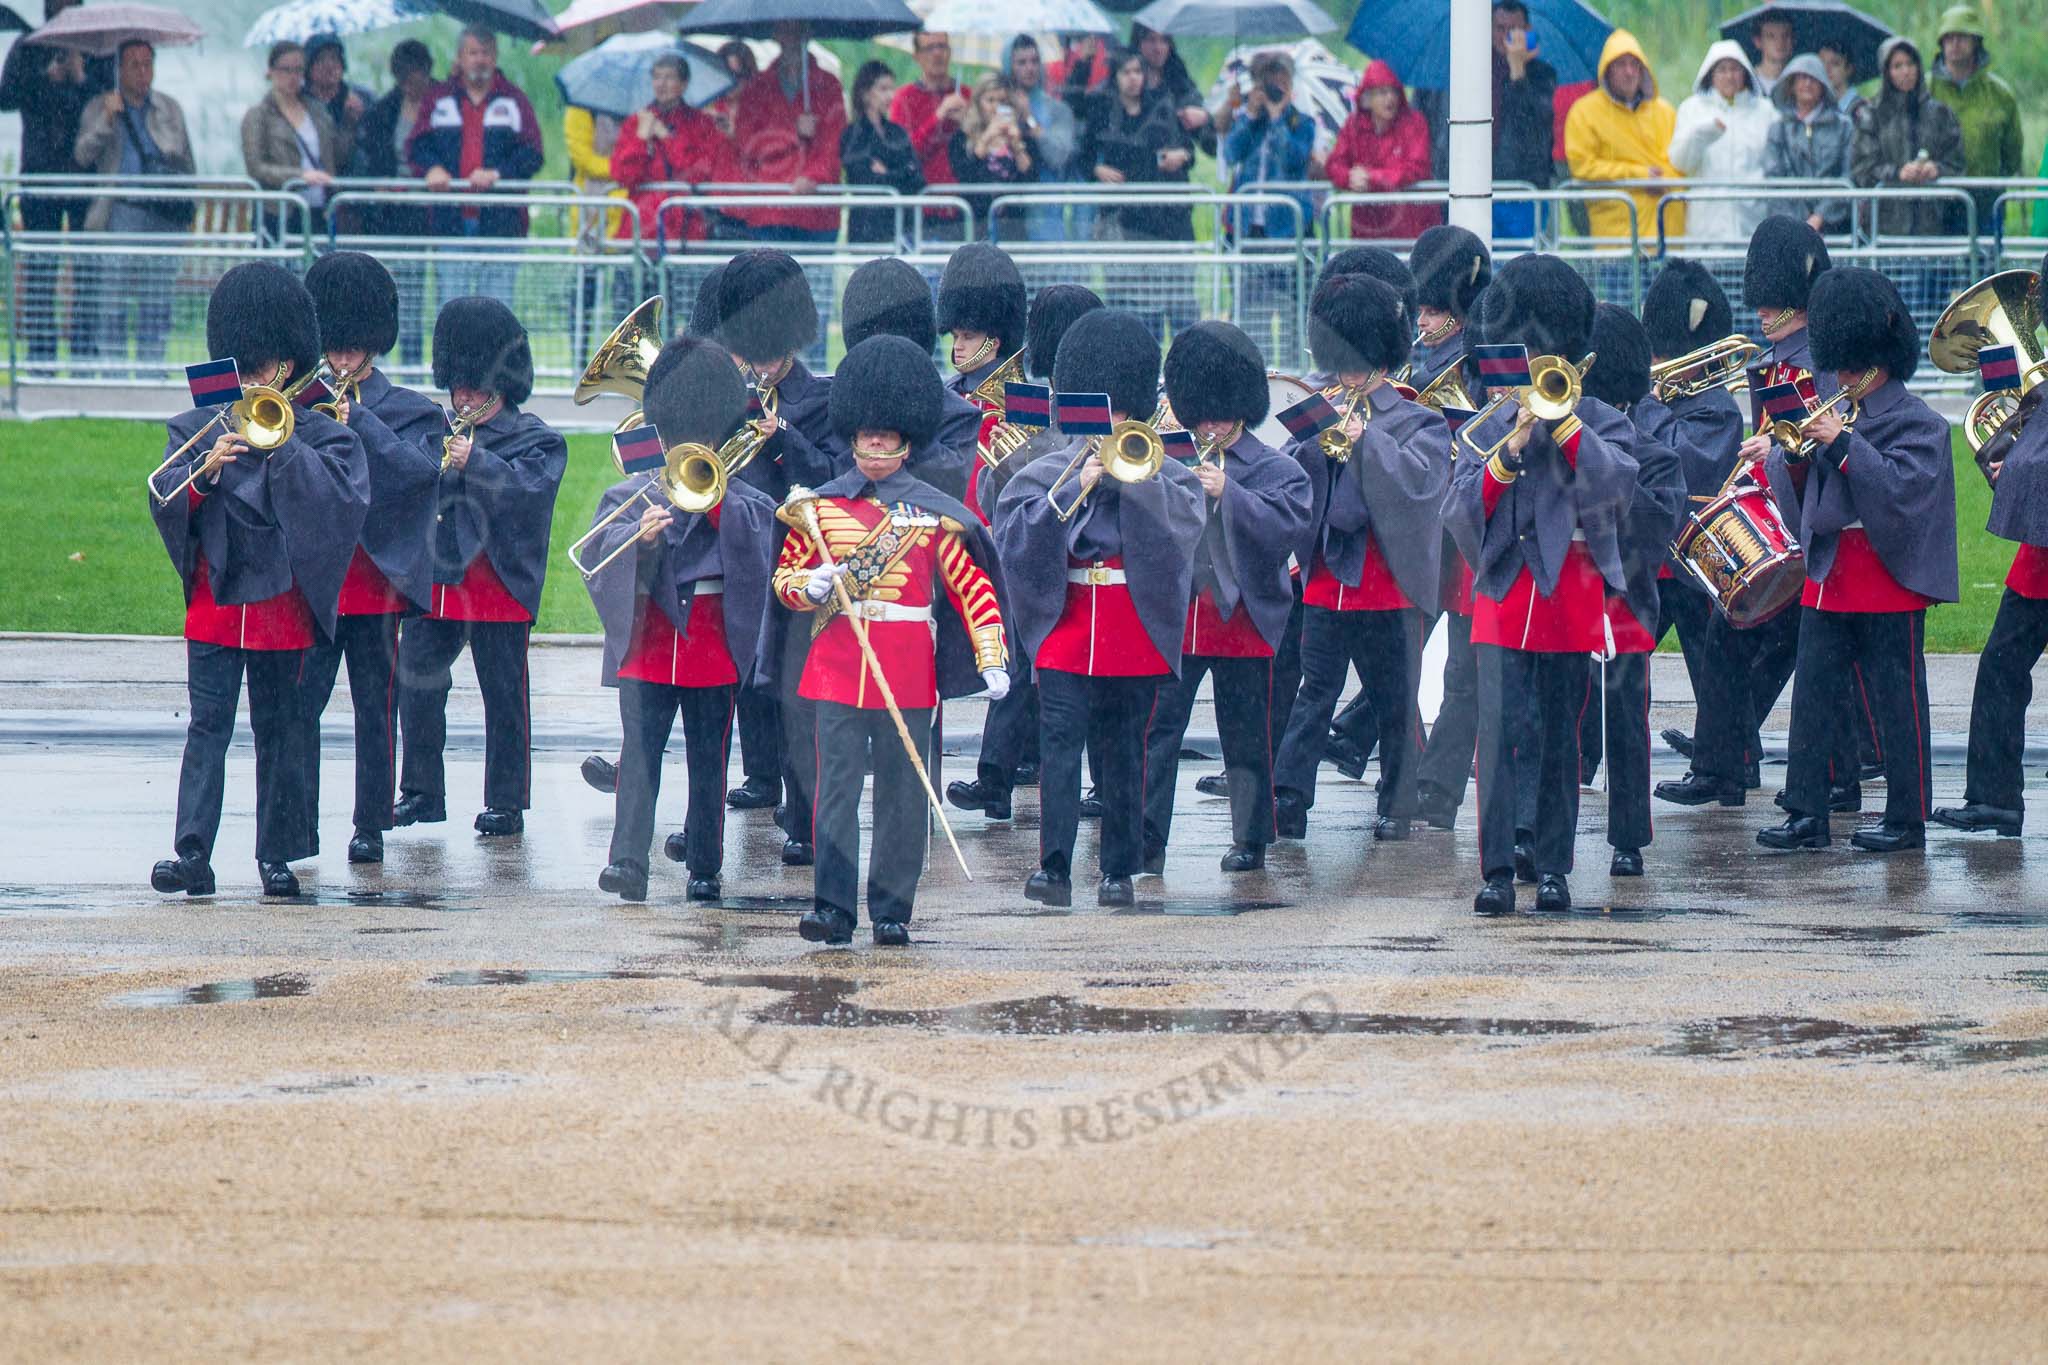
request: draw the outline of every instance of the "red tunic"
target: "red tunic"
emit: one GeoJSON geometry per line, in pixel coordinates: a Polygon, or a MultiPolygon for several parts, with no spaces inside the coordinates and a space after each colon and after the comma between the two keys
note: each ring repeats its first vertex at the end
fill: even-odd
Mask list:
{"type": "Polygon", "coordinates": [[[1894,578],[1871,545],[1864,530],[1859,526],[1843,530],[1838,537],[1834,559],[1826,579],[1819,581],[1809,578],[1802,587],[1801,604],[1825,611],[1848,613],[1868,613],[1918,611],[1935,605],[1935,600],[1907,589],[1894,578]]]}
{"type": "Polygon", "coordinates": [[[1607,586],[1584,541],[1573,539],[1554,591],[1547,596],[1536,592],[1532,575],[1525,566],[1502,599],[1497,601],[1482,594],[1475,596],[1471,641],[1477,643],[1534,652],[1603,653],[1607,645],[1606,608],[1607,586]]]}
{"type": "Polygon", "coordinates": [[[197,559],[184,627],[185,637],[190,641],[250,650],[279,651],[306,649],[314,643],[315,623],[310,608],[296,585],[268,599],[246,604],[226,605],[218,603],[211,592],[209,568],[203,554],[197,559]]]}
{"type": "Polygon", "coordinates": [[[1347,586],[1334,576],[1319,553],[1303,591],[1303,605],[1338,611],[1383,611],[1409,608],[1413,605],[1400,586],[1384,556],[1377,537],[1369,536],[1358,587],[1347,586]]]}
{"type": "Polygon", "coordinates": [[[1649,653],[1655,648],[1655,641],[1650,631],[1638,619],[1630,608],[1625,596],[1609,591],[1605,599],[1606,614],[1613,639],[1614,653],[1649,653]]]}
{"type": "Polygon", "coordinates": [[[1090,676],[1119,677],[1160,675],[1172,671],[1147,634],[1126,584],[1119,582],[1075,582],[1076,571],[1085,575],[1091,570],[1122,572],[1123,558],[1117,555],[1094,565],[1071,557],[1063,613],[1039,648],[1033,664],[1038,668],[1090,676]]]}
{"type": "Polygon", "coordinates": [[[1183,654],[1227,658],[1268,658],[1274,656],[1275,650],[1258,631],[1249,611],[1242,602],[1232,617],[1226,620],[1221,616],[1211,589],[1204,589],[1191,601],[1182,644],[1183,654]]]}
{"type": "Polygon", "coordinates": [[[738,674],[725,635],[722,592],[708,592],[702,583],[694,593],[688,615],[688,632],[679,632],[665,612],[651,599],[645,601],[641,622],[618,674],[621,678],[680,687],[710,687],[738,684],[738,674]]]}
{"type": "Polygon", "coordinates": [[[2048,599],[2048,548],[2021,544],[2014,558],[2004,585],[2020,596],[2033,600],[2048,599]]]}
{"type": "Polygon", "coordinates": [[[404,598],[377,566],[362,546],[358,544],[348,566],[338,600],[338,615],[378,615],[402,612],[407,607],[404,598]]]}
{"type": "Polygon", "coordinates": [[[510,593],[491,564],[487,553],[479,552],[470,563],[461,582],[453,585],[436,584],[433,588],[428,618],[435,619],[499,623],[531,621],[532,617],[510,593]]]}

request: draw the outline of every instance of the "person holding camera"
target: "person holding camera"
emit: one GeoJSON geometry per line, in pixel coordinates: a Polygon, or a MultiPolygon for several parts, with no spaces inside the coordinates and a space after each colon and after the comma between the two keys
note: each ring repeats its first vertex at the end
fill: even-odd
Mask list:
{"type": "Polygon", "coordinates": [[[989,223],[992,236],[1016,239],[1023,235],[1023,209],[1005,209],[1000,225],[990,221],[989,204],[1004,186],[1037,182],[1040,174],[1036,125],[1031,118],[1028,104],[1007,78],[992,72],[980,78],[949,144],[949,160],[964,195],[975,207],[977,222],[989,223]],[[977,191],[966,190],[968,185],[988,185],[997,188],[977,191]]]}
{"type": "MultiPolygon", "coordinates": [[[[1254,57],[1249,67],[1230,88],[1221,120],[1228,130],[1224,145],[1224,160],[1232,169],[1232,191],[1255,190],[1264,184],[1304,180],[1309,175],[1316,130],[1314,120],[1292,104],[1294,69],[1291,59],[1281,52],[1263,52],[1254,57]]],[[[1293,231],[1285,211],[1268,204],[1256,204],[1232,215],[1233,231],[1242,236],[1264,237],[1293,231]]],[[[1300,224],[1305,231],[1312,227],[1312,204],[1307,193],[1289,192],[1301,207],[1300,224]]]]}

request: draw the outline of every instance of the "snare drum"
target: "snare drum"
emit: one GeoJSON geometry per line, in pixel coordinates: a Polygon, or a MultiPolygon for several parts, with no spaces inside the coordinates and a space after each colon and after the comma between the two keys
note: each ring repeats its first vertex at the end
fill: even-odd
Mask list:
{"type": "Polygon", "coordinates": [[[1733,627],[1746,628],[1760,624],[1798,600],[1805,578],[1803,551],[1790,533],[1770,493],[1746,475],[1690,512],[1672,545],[1675,556],[1715,600],[1718,608],[1733,627]]]}
{"type": "Polygon", "coordinates": [[[1321,391],[1303,378],[1269,370],[1267,377],[1269,396],[1268,416],[1253,432],[1259,440],[1275,450],[1283,450],[1296,440],[1277,416],[1280,412],[1321,391]]]}

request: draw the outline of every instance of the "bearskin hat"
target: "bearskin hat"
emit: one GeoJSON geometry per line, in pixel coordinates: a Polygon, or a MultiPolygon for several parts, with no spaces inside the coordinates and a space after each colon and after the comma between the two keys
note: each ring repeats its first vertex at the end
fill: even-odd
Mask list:
{"type": "Polygon", "coordinates": [[[1330,374],[1394,370],[1406,360],[1411,340],[1396,291],[1380,280],[1366,275],[1342,275],[1324,280],[1311,300],[1309,327],[1311,353],[1317,366],[1330,374]]]}
{"type": "Polygon", "coordinates": [[[1641,399],[1650,390],[1651,345],[1645,328],[1627,309],[1605,302],[1596,305],[1590,344],[1596,359],[1582,380],[1584,393],[1622,411],[1641,399]]]}
{"type": "Polygon", "coordinates": [[[1750,238],[1744,269],[1744,306],[1753,311],[1772,309],[1806,309],[1816,279],[1832,265],[1824,238],[1803,220],[1785,215],[1772,215],[1764,219],[1750,238]]]}
{"type": "Polygon", "coordinates": [[[304,283],[315,304],[323,351],[361,349],[371,356],[386,354],[397,341],[399,291],[391,274],[381,262],[366,253],[339,250],[319,257],[308,271],[304,283]]]}
{"type": "Polygon", "coordinates": [[[1707,269],[1697,263],[1672,257],[1645,294],[1641,318],[1653,355],[1667,359],[1683,355],[1729,335],[1734,330],[1731,307],[1722,288],[1707,269]]]}
{"type": "Polygon", "coordinates": [[[756,363],[768,363],[806,348],[818,337],[818,314],[809,285],[798,262],[788,253],[772,249],[753,249],[734,256],[723,269],[718,290],[719,339],[739,358],[756,363]]]}
{"type": "Polygon", "coordinates": [[[526,332],[508,307],[496,297],[472,296],[451,299],[441,310],[436,321],[433,338],[433,380],[444,391],[458,386],[499,394],[507,404],[517,407],[530,396],[533,379],[533,363],[526,332]]]}
{"type": "Polygon", "coordinates": [[[885,333],[868,338],[847,352],[835,373],[830,389],[829,414],[834,431],[850,443],[860,431],[897,431],[914,447],[928,443],[936,436],[942,417],[945,390],[929,351],[902,337],[885,333]]]}
{"type": "Polygon", "coordinates": [[[1008,254],[990,243],[978,242],[959,246],[948,259],[941,278],[937,301],[937,328],[943,334],[965,329],[997,337],[1000,356],[1009,356],[1024,343],[1028,301],[1022,276],[1008,254]]]}
{"type": "Polygon", "coordinates": [[[1867,268],[1832,269],[1815,281],[1808,307],[1811,353],[1816,371],[1854,371],[1882,365],[1893,379],[1904,381],[1913,377],[1921,350],[1918,329],[1895,285],[1886,276],[1867,268]]]}
{"type": "Polygon", "coordinates": [[[1575,363],[1589,350],[1594,310],[1594,297],[1583,279],[1566,263],[1555,256],[1531,253],[1509,260],[1495,275],[1475,303],[1471,319],[1478,331],[1475,341],[1485,344],[1522,344],[1533,355],[1551,354],[1575,363]]]}
{"type": "Polygon", "coordinates": [[[1176,418],[1188,428],[1207,421],[1241,422],[1250,427],[1264,422],[1270,406],[1263,356],[1248,336],[1235,325],[1220,321],[1203,321],[1178,333],[1166,355],[1163,368],[1164,384],[1176,418]]]}
{"type": "Polygon", "coordinates": [[[886,334],[904,337],[929,355],[936,344],[937,332],[931,287],[917,270],[898,257],[873,258],[854,270],[843,289],[840,314],[844,343],[849,350],[871,336],[886,334]]]}
{"type": "Polygon", "coordinates": [[[704,338],[714,338],[718,334],[720,319],[720,293],[725,267],[721,265],[711,268],[699,282],[685,330],[688,335],[704,338]]]}
{"type": "Polygon", "coordinates": [[[747,386],[730,354],[712,340],[684,334],[668,341],[647,373],[643,397],[643,415],[658,431],[665,447],[691,442],[718,448],[745,419],[750,404],[747,386]]]}
{"type": "Polygon", "coordinates": [[[1417,239],[1408,259],[1419,304],[1448,312],[1462,321],[1467,318],[1477,299],[1493,277],[1492,262],[1485,243],[1469,230],[1449,225],[1438,225],[1425,230],[1417,239]]]}
{"type": "Polygon", "coordinates": [[[1085,313],[1104,307],[1104,302],[1091,290],[1081,285],[1059,284],[1042,288],[1030,304],[1027,325],[1028,371],[1032,378],[1047,381],[1051,379],[1060,341],[1071,324],[1085,313]]]}
{"type": "Polygon", "coordinates": [[[1362,246],[1345,249],[1328,260],[1316,280],[1315,291],[1333,279],[1343,276],[1361,275],[1379,280],[1394,290],[1402,307],[1402,325],[1412,336],[1418,299],[1415,278],[1407,264],[1393,252],[1381,247],[1362,246]]]}
{"type": "Polygon", "coordinates": [[[1107,392],[1112,411],[1143,421],[1157,411],[1160,345],[1144,322],[1131,311],[1106,307],[1086,313],[1071,325],[1062,339],[1054,362],[1054,389],[1064,394],[1107,392]]]}
{"type": "Polygon", "coordinates": [[[246,383],[259,381],[274,362],[291,361],[293,375],[306,375],[321,359],[319,326],[313,300],[299,278],[276,264],[254,261],[233,267],[222,276],[208,301],[206,327],[208,352],[212,359],[235,358],[246,383]]]}

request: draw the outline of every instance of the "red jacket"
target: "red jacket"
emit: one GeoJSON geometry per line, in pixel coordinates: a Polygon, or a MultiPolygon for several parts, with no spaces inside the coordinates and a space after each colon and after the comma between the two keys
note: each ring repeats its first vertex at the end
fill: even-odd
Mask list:
{"type": "MultiPolygon", "coordinates": [[[[1355,94],[1356,110],[1343,126],[1327,162],[1327,175],[1338,191],[1347,191],[1354,166],[1367,171],[1367,191],[1377,193],[1398,191],[1429,177],[1432,167],[1429,128],[1424,116],[1409,106],[1402,91],[1398,112],[1385,134],[1377,132],[1365,104],[1366,91],[1379,86],[1391,86],[1400,92],[1399,80],[1385,61],[1375,60],[1367,66],[1355,94]]],[[[1413,238],[1443,219],[1435,205],[1419,203],[1411,205],[1360,205],[1353,207],[1351,233],[1354,238],[1413,238]]]]}
{"type": "Polygon", "coordinates": [[[968,94],[966,88],[957,81],[951,81],[948,90],[935,93],[917,80],[898,87],[891,103],[888,119],[905,130],[918,157],[927,184],[933,186],[955,183],[957,178],[950,163],[949,146],[953,131],[960,125],[956,122],[941,122],[937,115],[938,105],[951,93],[968,94]]]}
{"type": "MultiPolygon", "coordinates": [[[[736,104],[735,139],[742,180],[765,183],[789,183],[802,176],[823,187],[841,181],[839,145],[846,118],[844,93],[838,79],[811,63],[808,70],[809,113],[817,120],[813,137],[804,140],[797,132],[798,120],[806,111],[802,91],[795,100],[784,97],[779,74],[787,53],[741,88],[736,104]]],[[[841,214],[837,208],[756,205],[731,208],[728,214],[754,227],[773,226],[837,232],[841,214]]]]}
{"type": "MultiPolygon", "coordinates": [[[[639,186],[664,182],[704,183],[740,180],[739,162],[732,145],[707,115],[686,105],[658,118],[670,132],[650,142],[640,136],[638,114],[625,119],[610,159],[611,177],[633,195],[643,240],[664,243],[706,240],[709,226],[703,214],[678,207],[668,210],[657,230],[656,216],[660,201],[671,196],[671,191],[641,191],[639,186]]],[[[631,230],[622,215],[616,237],[630,238],[631,230]]]]}

